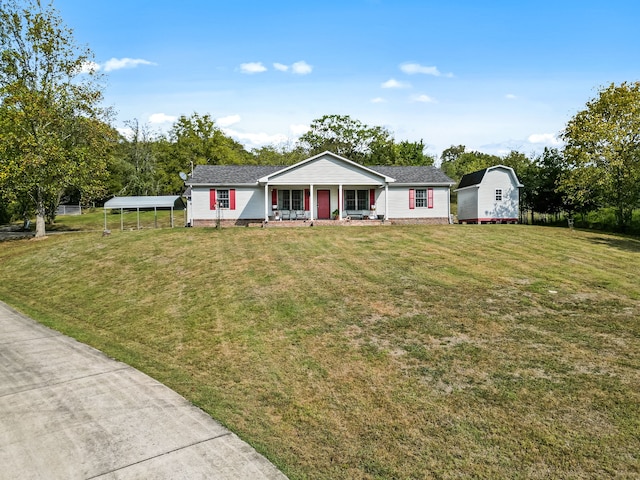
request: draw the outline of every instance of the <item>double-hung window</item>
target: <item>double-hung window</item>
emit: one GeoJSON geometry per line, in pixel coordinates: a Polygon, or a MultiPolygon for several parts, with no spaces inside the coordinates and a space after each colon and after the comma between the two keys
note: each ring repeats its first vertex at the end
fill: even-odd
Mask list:
{"type": "Polygon", "coordinates": [[[425,188],[423,189],[409,189],[409,209],[422,208],[434,208],[434,188],[425,188]]]}
{"type": "Polygon", "coordinates": [[[283,189],[278,191],[278,208],[282,210],[304,210],[304,190],[293,190],[283,189]]]}
{"type": "Polygon", "coordinates": [[[224,209],[229,209],[230,205],[229,200],[229,190],[227,189],[218,189],[217,192],[217,200],[219,208],[224,209]]]}
{"type": "Polygon", "coordinates": [[[303,191],[301,190],[292,190],[291,193],[291,202],[292,210],[302,210],[304,209],[303,198],[303,191]]]}
{"type": "Polygon", "coordinates": [[[369,207],[369,190],[345,190],[345,210],[367,210],[369,207]]]}
{"type": "Polygon", "coordinates": [[[502,201],[503,197],[503,193],[502,189],[496,189],[495,192],[495,201],[500,202],[502,201]]]}
{"type": "Polygon", "coordinates": [[[415,207],[418,208],[422,208],[427,207],[427,190],[425,189],[416,189],[415,192],[415,207]]]}

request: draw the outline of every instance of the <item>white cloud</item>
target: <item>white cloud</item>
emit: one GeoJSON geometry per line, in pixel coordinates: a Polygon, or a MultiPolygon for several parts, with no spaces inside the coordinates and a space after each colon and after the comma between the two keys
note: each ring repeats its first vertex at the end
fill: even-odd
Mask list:
{"type": "Polygon", "coordinates": [[[420,94],[422,95],[417,95],[412,97],[412,101],[414,102],[427,103],[436,103],[436,101],[431,97],[425,94],[420,94]]]}
{"type": "Polygon", "coordinates": [[[148,121],[152,124],[159,124],[175,122],[177,119],[177,117],[169,115],[162,113],[155,113],[150,115],[148,121]]]}
{"type": "Polygon", "coordinates": [[[117,127],[116,130],[124,137],[129,140],[133,139],[134,134],[133,130],[129,127],[117,127]]]}
{"type": "Polygon", "coordinates": [[[216,123],[221,127],[227,127],[240,122],[242,120],[241,119],[240,115],[235,114],[237,115],[232,115],[216,119],[216,123]]]}
{"type": "Polygon", "coordinates": [[[99,64],[92,61],[90,61],[83,63],[80,67],[78,73],[82,74],[86,74],[93,73],[98,71],[102,68],[99,64]]]}
{"type": "Polygon", "coordinates": [[[562,141],[557,138],[555,134],[546,133],[544,134],[533,134],[528,137],[528,141],[533,144],[561,145],[562,141]]]}
{"type": "Polygon", "coordinates": [[[292,73],[300,75],[306,75],[311,73],[313,69],[313,67],[305,62],[306,61],[300,61],[292,64],[291,69],[292,69],[292,73]]]}
{"type": "Polygon", "coordinates": [[[236,130],[226,128],[222,130],[225,134],[237,139],[239,141],[249,144],[250,147],[258,147],[266,145],[271,145],[283,143],[288,140],[287,136],[283,134],[268,134],[263,132],[257,133],[245,133],[236,131],[236,130]]]}
{"type": "Polygon", "coordinates": [[[392,78],[392,79],[389,80],[381,84],[382,89],[383,88],[410,88],[410,84],[404,82],[400,82],[392,78]]]}
{"type": "Polygon", "coordinates": [[[247,63],[240,64],[240,69],[242,73],[251,74],[261,73],[266,71],[268,69],[260,62],[251,62],[247,63]]]}
{"type": "Polygon", "coordinates": [[[289,126],[289,131],[290,131],[292,135],[297,137],[304,134],[305,133],[310,129],[310,126],[305,124],[293,124],[289,126]]]}
{"type": "Polygon", "coordinates": [[[273,63],[273,67],[277,70],[279,71],[286,72],[289,70],[289,66],[284,64],[278,63],[273,63]]]}
{"type": "Polygon", "coordinates": [[[380,97],[376,97],[376,98],[371,99],[371,103],[386,103],[386,100],[384,98],[380,97]]]}
{"type": "Polygon", "coordinates": [[[507,94],[506,93],[505,98],[509,100],[514,100],[518,98],[516,95],[512,94],[507,94]]]}
{"type": "Polygon", "coordinates": [[[413,63],[405,63],[400,66],[401,71],[405,73],[410,75],[417,74],[422,74],[435,76],[439,77],[440,76],[452,77],[454,75],[450,73],[446,74],[441,73],[436,66],[423,66],[419,64],[413,63]]]}
{"type": "Polygon", "coordinates": [[[142,59],[123,58],[119,59],[113,58],[104,63],[104,69],[106,72],[128,68],[134,68],[140,65],[156,65],[155,63],[142,59]]]}

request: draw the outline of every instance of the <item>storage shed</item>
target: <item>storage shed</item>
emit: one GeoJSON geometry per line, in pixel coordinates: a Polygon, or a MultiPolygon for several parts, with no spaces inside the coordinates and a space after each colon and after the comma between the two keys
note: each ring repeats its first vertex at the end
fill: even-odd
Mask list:
{"type": "Polygon", "coordinates": [[[519,181],[513,169],[503,165],[498,165],[467,174],[463,176],[457,189],[458,223],[517,223],[519,218],[519,188],[523,186],[519,181]]]}

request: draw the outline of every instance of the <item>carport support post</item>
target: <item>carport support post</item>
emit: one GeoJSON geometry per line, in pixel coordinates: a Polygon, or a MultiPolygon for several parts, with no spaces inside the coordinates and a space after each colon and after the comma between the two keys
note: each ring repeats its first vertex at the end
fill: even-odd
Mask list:
{"type": "Polygon", "coordinates": [[[157,222],[157,207],[154,207],[154,228],[158,229],[157,222]]]}
{"type": "Polygon", "coordinates": [[[123,208],[121,208],[121,213],[120,211],[121,217],[120,217],[121,219],[121,231],[125,230],[124,229],[123,214],[123,208]]]}
{"type": "Polygon", "coordinates": [[[107,219],[106,206],[104,209],[104,231],[108,230],[107,229],[107,219]]]}
{"type": "Polygon", "coordinates": [[[139,231],[140,227],[140,210],[138,206],[137,211],[137,228],[139,231]]]}

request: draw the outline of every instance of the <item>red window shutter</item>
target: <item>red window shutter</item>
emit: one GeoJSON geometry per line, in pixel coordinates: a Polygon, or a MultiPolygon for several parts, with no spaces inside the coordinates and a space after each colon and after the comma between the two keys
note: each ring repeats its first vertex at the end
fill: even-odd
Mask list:
{"type": "Polygon", "coordinates": [[[310,204],[309,206],[310,196],[310,191],[309,189],[305,189],[304,192],[304,209],[306,210],[310,210],[310,204]]]}
{"type": "Polygon", "coordinates": [[[415,189],[409,189],[409,209],[415,209],[415,189]]]}
{"type": "Polygon", "coordinates": [[[210,192],[210,210],[215,210],[216,208],[216,191],[215,189],[211,189],[210,192]]]}
{"type": "Polygon", "coordinates": [[[272,192],[272,205],[277,205],[278,203],[278,193],[277,189],[273,189],[272,192]]]}
{"type": "Polygon", "coordinates": [[[236,190],[234,189],[230,189],[229,192],[229,206],[230,210],[235,210],[236,208],[236,190]]]}
{"type": "Polygon", "coordinates": [[[434,194],[433,188],[429,188],[428,191],[428,208],[433,208],[434,194]]]}
{"type": "Polygon", "coordinates": [[[369,204],[370,207],[374,205],[375,205],[375,189],[370,189],[370,193],[369,204]]]}

